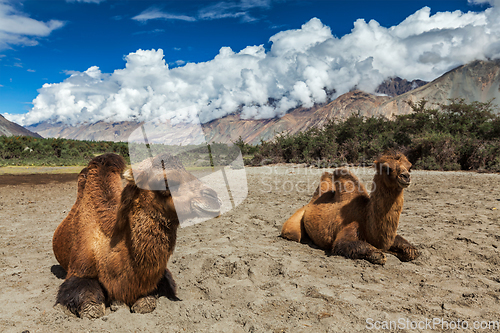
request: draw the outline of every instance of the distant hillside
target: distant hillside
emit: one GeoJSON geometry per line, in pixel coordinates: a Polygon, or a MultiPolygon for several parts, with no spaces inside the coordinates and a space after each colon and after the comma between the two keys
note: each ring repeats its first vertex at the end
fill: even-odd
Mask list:
{"type": "Polygon", "coordinates": [[[117,142],[122,141],[127,141],[128,136],[141,124],[137,122],[118,122],[110,123],[101,121],[93,124],[86,123],[76,126],[72,126],[62,123],[57,123],[53,124],[45,122],[40,123],[26,127],[27,129],[40,134],[44,137],[73,139],[76,140],[113,141],[117,142]]]}
{"type": "MultiPolygon", "coordinates": [[[[228,142],[235,141],[241,136],[245,142],[254,144],[264,140],[269,140],[279,133],[286,132],[293,134],[314,127],[321,127],[334,118],[340,119],[345,118],[354,113],[359,113],[366,116],[379,115],[389,118],[393,115],[406,114],[413,112],[406,101],[410,100],[416,102],[423,98],[428,100],[428,107],[436,106],[441,103],[446,104],[450,98],[463,98],[466,103],[474,101],[485,102],[493,98],[495,103],[500,103],[500,60],[492,61],[476,61],[452,70],[428,84],[420,80],[409,81],[398,78],[390,78],[380,85],[377,92],[396,97],[377,96],[356,90],[340,96],[330,103],[323,105],[317,105],[311,108],[299,108],[292,110],[281,118],[254,120],[248,120],[240,119],[238,114],[233,114],[210,122],[203,125],[207,138],[213,142],[228,142]]],[[[57,137],[84,140],[94,140],[127,141],[130,134],[141,123],[129,122],[117,122],[113,123],[99,122],[94,124],[84,124],[74,127],[59,123],[55,124],[43,123],[26,127],[30,130],[38,133],[45,137],[57,137]]],[[[155,127],[152,134],[157,141],[166,140],[170,135],[165,133],[163,127],[155,127]]]]}
{"type": "Polygon", "coordinates": [[[425,85],[395,97],[387,101],[373,110],[373,114],[389,115],[396,114],[407,114],[412,111],[410,107],[406,102],[408,100],[416,102],[422,99],[428,100],[427,107],[436,107],[441,103],[448,104],[449,99],[459,98],[463,98],[466,103],[475,101],[482,102],[486,102],[494,98],[493,104],[500,105],[500,60],[495,60],[491,61],[475,61],[466,65],[460,66],[450,71],[431,82],[425,85]]]}
{"type": "Polygon", "coordinates": [[[29,136],[41,138],[41,137],[43,137],[36,133],[34,133],[23,127],[6,119],[1,115],[0,116],[0,136],[29,136]]]}

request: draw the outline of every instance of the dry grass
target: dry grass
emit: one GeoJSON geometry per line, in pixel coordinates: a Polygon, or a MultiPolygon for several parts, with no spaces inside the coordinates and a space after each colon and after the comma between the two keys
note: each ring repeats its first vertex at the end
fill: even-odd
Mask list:
{"type": "Polygon", "coordinates": [[[59,166],[55,167],[41,166],[9,166],[5,167],[0,167],[0,175],[6,175],[10,174],[12,175],[33,174],[71,174],[78,173],[85,167],[81,166],[59,166]]]}

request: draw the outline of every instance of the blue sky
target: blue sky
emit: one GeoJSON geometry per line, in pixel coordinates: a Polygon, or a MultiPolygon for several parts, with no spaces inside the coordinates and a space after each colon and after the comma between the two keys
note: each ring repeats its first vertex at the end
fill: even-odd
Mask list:
{"type": "MultiPolygon", "coordinates": [[[[230,47],[236,54],[248,46],[263,45],[265,52],[269,52],[272,45],[270,38],[280,32],[299,29],[313,18],[318,18],[323,26],[317,26],[315,31],[330,29],[331,35],[338,39],[351,33],[355,21],[361,18],[368,22],[373,19],[381,26],[387,28],[398,25],[408,17],[424,7],[430,7],[430,18],[437,13],[454,11],[483,13],[491,6],[489,2],[478,0],[474,2],[453,0],[439,1],[414,0],[410,1],[293,1],[253,0],[231,1],[138,1],[97,0],[77,1],[52,0],[40,1],[20,1],[0,0],[0,113],[12,115],[25,113],[33,107],[32,101],[40,94],[40,90],[45,83],[62,83],[72,74],[81,73],[94,66],[99,67],[101,73],[111,73],[125,67],[127,55],[138,50],[163,50],[164,61],[170,68],[182,67],[187,63],[198,63],[209,62],[217,56],[222,47],[230,47]]],[[[453,60],[447,66],[455,65],[460,60],[453,60]]],[[[463,15],[459,19],[468,21],[463,15]]],[[[447,69],[444,64],[439,70],[447,69]]],[[[314,91],[311,95],[314,101],[314,91]]]]}

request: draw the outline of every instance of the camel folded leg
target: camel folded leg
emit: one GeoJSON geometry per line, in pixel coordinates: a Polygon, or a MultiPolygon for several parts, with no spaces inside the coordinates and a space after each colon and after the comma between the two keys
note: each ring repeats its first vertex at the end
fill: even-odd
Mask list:
{"type": "Polygon", "coordinates": [[[145,313],[149,313],[155,310],[157,301],[157,296],[155,295],[147,295],[138,299],[131,307],[131,312],[136,313],[144,314],[145,313]]]}
{"type": "Polygon", "coordinates": [[[303,220],[302,222],[305,211],[305,206],[295,212],[283,225],[281,235],[282,237],[293,241],[300,242],[304,241],[306,234],[304,227],[303,220]]]}
{"type": "Polygon", "coordinates": [[[410,243],[405,239],[399,235],[396,235],[394,242],[389,251],[390,252],[397,256],[399,260],[406,262],[411,261],[419,257],[420,255],[419,251],[410,243]]]}
{"type": "Polygon", "coordinates": [[[364,241],[359,240],[358,233],[359,225],[355,221],[339,232],[336,239],[333,244],[332,249],[333,254],[343,256],[352,259],[365,259],[372,263],[383,265],[386,261],[386,256],[381,250],[364,241]]]}
{"type": "Polygon", "coordinates": [[[155,310],[157,302],[157,298],[160,296],[165,296],[171,300],[176,301],[181,301],[176,295],[177,290],[177,286],[169,269],[166,269],[165,274],[159,282],[156,290],[150,294],[140,298],[133,304],[131,308],[131,312],[136,313],[149,313],[155,310]]]}
{"type": "Polygon", "coordinates": [[[177,286],[175,280],[174,280],[172,275],[168,268],[167,267],[164,277],[159,281],[156,293],[160,296],[164,296],[173,301],[180,301],[180,300],[177,296],[177,286]]]}
{"type": "Polygon", "coordinates": [[[99,318],[105,314],[105,298],[104,291],[97,279],[82,278],[74,276],[71,276],[62,283],[59,289],[57,296],[56,304],[61,304],[67,308],[76,315],[82,318],[99,318]]]}

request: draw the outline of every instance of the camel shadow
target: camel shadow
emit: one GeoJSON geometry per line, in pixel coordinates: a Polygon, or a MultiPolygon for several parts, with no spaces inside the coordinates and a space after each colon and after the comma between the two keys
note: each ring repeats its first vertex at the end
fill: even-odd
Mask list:
{"type": "Polygon", "coordinates": [[[53,275],[59,279],[65,279],[67,274],[67,272],[61,267],[63,266],[58,265],[54,265],[51,267],[51,271],[53,275]]]}

